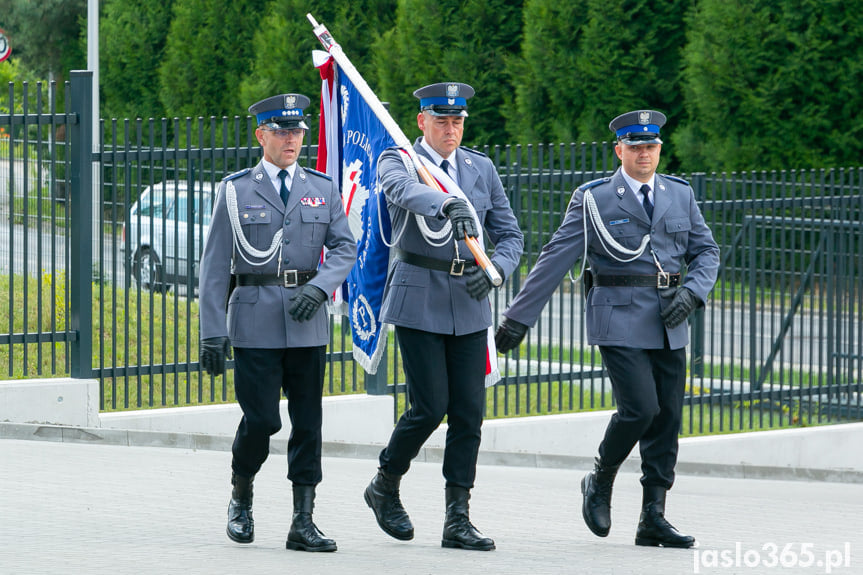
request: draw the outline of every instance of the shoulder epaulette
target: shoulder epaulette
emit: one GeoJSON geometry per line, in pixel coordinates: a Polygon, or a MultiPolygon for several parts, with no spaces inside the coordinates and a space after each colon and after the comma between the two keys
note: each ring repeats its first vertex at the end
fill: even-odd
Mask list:
{"type": "Polygon", "coordinates": [[[472,153],[472,154],[480,156],[484,158],[488,158],[488,155],[478,150],[477,150],[463,146],[460,146],[460,150],[461,149],[466,152],[472,153]]]}
{"type": "Polygon", "coordinates": [[[306,172],[326,179],[330,181],[332,181],[333,178],[329,175],[325,173],[313,169],[307,168],[303,168],[306,172]]]}
{"type": "Polygon", "coordinates": [[[230,174],[226,176],[221,180],[223,181],[228,181],[237,178],[246,174],[252,169],[250,168],[245,168],[243,169],[238,171],[230,174]]]}
{"type": "Polygon", "coordinates": [[[690,183],[686,180],[683,179],[676,176],[662,174],[662,178],[663,177],[676,182],[681,183],[687,186],[690,186],[690,183]]]}
{"type": "Polygon", "coordinates": [[[583,191],[592,188],[601,184],[609,182],[611,178],[609,177],[604,177],[581,184],[577,189],[583,191]]]}

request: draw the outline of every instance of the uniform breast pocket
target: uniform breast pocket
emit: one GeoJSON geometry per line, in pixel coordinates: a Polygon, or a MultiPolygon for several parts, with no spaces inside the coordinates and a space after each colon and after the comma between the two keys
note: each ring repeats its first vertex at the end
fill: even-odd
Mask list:
{"type": "Polygon", "coordinates": [[[688,236],[691,229],[691,222],[688,217],[667,218],[665,229],[669,237],[673,238],[673,242],[675,250],[675,255],[679,255],[685,253],[688,243],[688,236]]]}
{"type": "Polygon", "coordinates": [[[639,231],[634,223],[630,222],[626,223],[620,223],[612,225],[610,222],[605,225],[617,243],[629,249],[635,249],[640,246],[644,232],[639,231]]]}
{"type": "Polygon", "coordinates": [[[242,229],[245,236],[254,247],[261,249],[268,247],[271,241],[271,234],[267,232],[267,227],[271,223],[273,216],[272,210],[264,208],[243,208],[239,210],[239,218],[242,229]]]}
{"type": "Polygon", "coordinates": [[[492,202],[490,197],[486,196],[481,196],[479,197],[471,197],[470,199],[471,203],[476,211],[480,222],[484,220],[485,213],[489,211],[492,207],[492,202]]]}
{"type": "Polygon", "coordinates": [[[319,247],[323,245],[330,219],[330,214],[328,208],[324,207],[301,207],[301,213],[303,244],[306,247],[319,247]]]}

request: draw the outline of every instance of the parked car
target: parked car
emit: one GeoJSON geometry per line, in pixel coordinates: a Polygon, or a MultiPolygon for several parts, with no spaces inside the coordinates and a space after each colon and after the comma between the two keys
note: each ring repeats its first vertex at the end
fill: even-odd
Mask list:
{"type": "Polygon", "coordinates": [[[193,193],[189,193],[187,181],[163,181],[147,187],[132,206],[123,228],[123,245],[125,250],[128,235],[129,254],[127,260],[133,279],[143,289],[165,291],[173,285],[182,284],[197,287],[200,257],[210,220],[213,200],[213,189],[210,183],[195,182],[193,193]],[[194,200],[190,206],[189,201],[190,195],[194,200]],[[189,260],[193,264],[189,271],[189,260]]]}

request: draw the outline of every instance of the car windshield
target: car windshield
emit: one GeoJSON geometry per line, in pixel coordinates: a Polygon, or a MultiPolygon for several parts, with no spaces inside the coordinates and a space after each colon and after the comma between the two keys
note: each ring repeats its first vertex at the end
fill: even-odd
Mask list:
{"type": "MultiPolygon", "coordinates": [[[[164,186],[157,184],[151,189],[146,190],[133,207],[132,214],[138,214],[143,217],[151,217],[188,222],[189,216],[188,196],[185,189],[181,189],[177,198],[174,186],[164,186]]],[[[212,197],[207,189],[199,193],[195,193],[193,220],[197,224],[209,225],[212,207],[212,197]],[[203,209],[200,207],[203,199],[203,209]]]]}
{"type": "Polygon", "coordinates": [[[159,189],[154,189],[155,197],[155,201],[151,201],[151,193],[146,192],[142,194],[137,204],[137,212],[142,216],[162,217],[171,209],[173,202],[173,194],[169,191],[163,191],[159,189]]]}

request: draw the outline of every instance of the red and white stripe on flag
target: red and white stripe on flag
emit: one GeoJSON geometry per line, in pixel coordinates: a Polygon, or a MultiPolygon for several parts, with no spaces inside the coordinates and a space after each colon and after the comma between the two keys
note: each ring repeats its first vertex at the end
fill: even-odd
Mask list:
{"type": "MultiPolygon", "coordinates": [[[[318,152],[315,169],[331,176],[338,186],[341,182],[340,163],[338,148],[339,142],[338,99],[335,93],[337,66],[332,57],[326,52],[318,50],[313,50],[313,60],[315,67],[319,70],[322,80],[322,86],[320,108],[318,142],[318,152]]],[[[343,287],[332,294],[330,303],[332,311],[336,313],[347,314],[347,309],[343,287]]],[[[321,259],[325,257],[325,249],[321,259]]]]}

